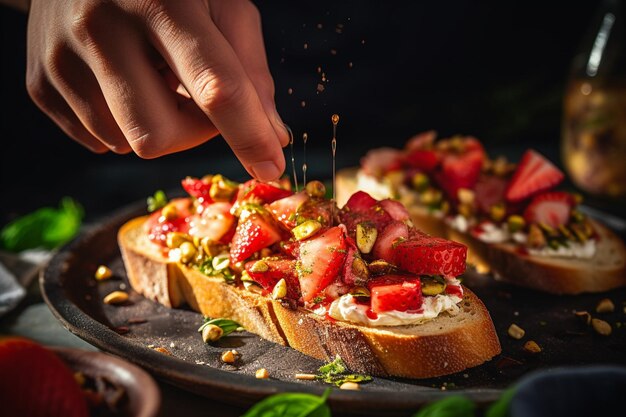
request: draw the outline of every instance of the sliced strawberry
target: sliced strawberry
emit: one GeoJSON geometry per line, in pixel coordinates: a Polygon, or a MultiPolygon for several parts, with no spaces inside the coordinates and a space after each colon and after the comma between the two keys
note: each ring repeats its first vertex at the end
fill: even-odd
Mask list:
{"type": "Polygon", "coordinates": [[[394,221],[389,224],[381,231],[380,231],[373,248],[373,253],[374,259],[382,259],[393,264],[395,261],[395,253],[394,248],[399,241],[407,240],[409,236],[408,226],[404,223],[399,221],[394,221]]]}
{"type": "Polygon", "coordinates": [[[356,258],[360,257],[358,249],[354,241],[350,236],[346,236],[347,253],[342,272],[341,277],[344,283],[348,285],[355,285],[358,281],[359,285],[363,285],[360,283],[366,279],[366,277],[358,275],[353,268],[353,264],[356,258]]]}
{"type": "Polygon", "coordinates": [[[212,202],[210,195],[210,189],[212,185],[210,182],[206,182],[200,179],[192,177],[187,177],[181,181],[182,186],[189,195],[196,198],[202,202],[212,202]]]}
{"type": "Polygon", "coordinates": [[[422,296],[420,280],[417,277],[412,279],[405,276],[397,275],[387,275],[376,278],[368,283],[371,295],[371,310],[375,313],[380,313],[388,311],[416,311],[420,309],[422,305],[422,296]]]}
{"type": "Polygon", "coordinates": [[[234,264],[245,260],[256,252],[273,244],[279,241],[281,236],[275,225],[259,213],[252,213],[245,218],[240,220],[232,240],[230,252],[230,261],[234,264]]]}
{"type": "Polygon", "coordinates": [[[463,188],[472,189],[478,180],[481,172],[485,155],[483,147],[476,139],[470,137],[463,140],[464,151],[459,153],[451,152],[445,153],[442,158],[441,169],[434,174],[435,179],[451,199],[456,200],[458,189],[463,188]]]}
{"type": "Polygon", "coordinates": [[[430,130],[416,135],[412,137],[406,142],[405,146],[405,150],[409,152],[415,150],[424,150],[432,148],[437,135],[436,131],[430,130]]]}
{"type": "Polygon", "coordinates": [[[348,209],[352,211],[364,211],[369,209],[376,205],[379,202],[367,193],[363,191],[357,191],[350,197],[343,208],[344,209],[348,209]]]}
{"type": "Polygon", "coordinates": [[[301,243],[297,270],[301,287],[303,300],[310,301],[321,291],[330,284],[342,269],[346,256],[346,245],[344,231],[341,227],[333,227],[316,236],[301,243]]]}
{"type": "Polygon", "coordinates": [[[152,213],[146,223],[148,231],[148,236],[151,241],[162,246],[166,247],[166,237],[169,232],[176,232],[187,233],[189,230],[189,226],[188,219],[190,215],[191,200],[188,198],[180,198],[178,199],[173,199],[170,203],[174,205],[177,209],[178,216],[176,218],[169,220],[162,216],[162,209],[152,213]]]}
{"type": "Polygon", "coordinates": [[[402,270],[420,275],[442,275],[450,277],[455,277],[462,274],[465,270],[466,266],[467,247],[459,243],[440,238],[434,237],[418,232],[419,233],[411,232],[408,241],[396,243],[394,253],[394,264],[402,270]]]}
{"type": "Polygon", "coordinates": [[[504,198],[507,182],[504,178],[492,175],[481,175],[475,186],[475,200],[480,210],[484,213],[489,213],[490,208],[494,205],[501,203],[504,203],[504,198]]]}
{"type": "Polygon", "coordinates": [[[575,200],[571,194],[564,192],[548,192],[535,196],[524,212],[524,218],[529,223],[542,223],[554,228],[567,224],[569,220],[573,206],[575,205],[575,200]]]}
{"type": "MultiPolygon", "coordinates": [[[[219,202],[203,206],[200,213],[190,217],[189,222],[189,234],[201,238],[206,237],[213,241],[222,241],[229,234],[231,239],[235,229],[235,218],[231,213],[231,204],[224,202],[219,202]]],[[[231,240],[229,238],[226,243],[231,240]]]]}
{"type": "Polygon", "coordinates": [[[258,272],[264,268],[254,268],[257,261],[253,261],[246,263],[245,268],[252,280],[256,282],[266,290],[271,291],[280,279],[285,279],[287,286],[287,297],[296,300],[300,297],[300,286],[296,271],[296,260],[284,258],[264,258],[260,261],[267,266],[267,271],[258,272]]]}
{"type": "Polygon", "coordinates": [[[333,201],[324,199],[309,199],[302,204],[297,211],[297,220],[317,220],[325,226],[332,226],[334,222],[334,215],[339,211],[333,201]]]}
{"type": "Polygon", "coordinates": [[[384,147],[371,150],[361,159],[361,167],[366,174],[378,177],[390,171],[401,167],[402,151],[392,148],[384,147]]]}
{"type": "Polygon", "coordinates": [[[300,249],[300,242],[298,241],[281,241],[280,246],[281,252],[290,257],[297,258],[299,257],[300,249]]]}
{"type": "Polygon", "coordinates": [[[398,201],[389,199],[384,199],[379,202],[380,207],[382,207],[390,216],[394,220],[400,221],[404,221],[409,220],[410,216],[408,211],[404,205],[398,201]]]}
{"type": "Polygon", "coordinates": [[[2,376],[0,380],[0,400],[2,404],[2,415],[8,416],[57,417],[86,417],[90,415],[84,394],[67,365],[52,352],[29,340],[16,338],[7,338],[0,341],[0,368],[2,376]]]}
{"type": "Polygon", "coordinates": [[[412,151],[405,156],[403,160],[405,164],[412,168],[418,169],[420,171],[426,173],[432,173],[439,164],[439,156],[436,151],[432,150],[422,150],[418,149],[412,151]]]}
{"type": "Polygon", "coordinates": [[[279,199],[271,203],[267,207],[277,220],[290,229],[296,226],[296,212],[302,205],[310,199],[306,192],[303,191],[287,197],[279,199]]]}
{"type": "Polygon", "coordinates": [[[280,199],[287,197],[293,194],[292,191],[267,183],[257,181],[253,179],[248,181],[241,186],[237,197],[237,201],[252,201],[263,204],[268,204],[280,199]]]}
{"type": "Polygon", "coordinates": [[[510,182],[506,191],[506,199],[511,202],[519,202],[535,194],[551,189],[560,183],[564,178],[564,174],[553,164],[550,161],[534,150],[530,149],[523,156],[510,182]]]}

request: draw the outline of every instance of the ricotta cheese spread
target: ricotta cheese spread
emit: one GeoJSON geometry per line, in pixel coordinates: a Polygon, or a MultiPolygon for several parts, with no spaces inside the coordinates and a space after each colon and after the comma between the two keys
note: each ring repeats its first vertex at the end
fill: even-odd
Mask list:
{"type": "Polygon", "coordinates": [[[596,252],[596,240],[591,239],[583,243],[569,241],[567,246],[560,245],[556,249],[548,246],[538,249],[528,248],[528,252],[532,255],[538,256],[557,257],[569,258],[588,259],[592,258],[596,252]]]}

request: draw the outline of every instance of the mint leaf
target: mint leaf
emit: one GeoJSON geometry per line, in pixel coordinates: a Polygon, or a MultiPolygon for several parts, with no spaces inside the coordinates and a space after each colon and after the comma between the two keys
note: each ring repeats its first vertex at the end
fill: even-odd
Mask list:
{"type": "Polygon", "coordinates": [[[466,397],[456,395],[454,396],[450,396],[430,404],[424,407],[417,413],[412,416],[414,417],[474,417],[475,415],[476,405],[466,397]]]}
{"type": "Polygon", "coordinates": [[[147,198],[147,207],[149,212],[153,212],[162,208],[168,203],[168,199],[164,191],[158,189],[154,194],[154,195],[147,198]]]}
{"type": "Polygon", "coordinates": [[[6,250],[16,252],[34,248],[53,249],[69,241],[78,233],[84,214],[83,207],[70,197],[64,197],[61,201],[58,209],[47,207],[41,208],[15,220],[4,227],[0,232],[0,247],[6,250]]]}
{"type": "Polygon", "coordinates": [[[326,404],[326,400],[331,390],[327,389],[321,397],[316,395],[300,393],[286,393],[276,394],[266,398],[249,409],[242,417],[331,417],[331,413],[329,408],[326,404]]]}

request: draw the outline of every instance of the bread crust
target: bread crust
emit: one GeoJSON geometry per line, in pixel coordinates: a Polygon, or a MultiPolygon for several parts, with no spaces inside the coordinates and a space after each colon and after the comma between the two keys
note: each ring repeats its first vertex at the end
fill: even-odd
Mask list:
{"type": "MultiPolygon", "coordinates": [[[[573,294],[603,292],[626,285],[626,247],[623,241],[609,229],[595,221],[591,221],[599,236],[595,257],[587,260],[538,256],[519,253],[515,245],[507,243],[495,244],[488,244],[467,233],[461,232],[449,226],[442,220],[430,215],[423,207],[408,207],[413,223],[416,227],[436,236],[444,237],[465,244],[468,248],[468,263],[474,265],[480,273],[493,272],[494,278],[513,284],[555,294],[573,294]]],[[[350,168],[337,172],[337,189],[338,201],[346,201],[353,192],[357,191],[356,168],[350,168]]]]}
{"type": "Polygon", "coordinates": [[[118,240],[131,286],[135,291],[169,307],[176,307],[185,302],[194,310],[211,317],[226,317],[238,321],[244,328],[268,340],[291,347],[317,359],[329,361],[339,354],[352,371],[377,376],[389,376],[413,378],[428,378],[449,374],[482,364],[501,352],[501,347],[489,314],[481,301],[470,290],[466,289],[460,313],[454,316],[443,313],[436,319],[420,325],[371,328],[326,318],[301,308],[293,310],[272,299],[226,283],[222,278],[208,277],[197,270],[181,264],[171,262],[148,241],[143,225],[147,217],[135,218],[123,225],[118,234],[118,240]]]}

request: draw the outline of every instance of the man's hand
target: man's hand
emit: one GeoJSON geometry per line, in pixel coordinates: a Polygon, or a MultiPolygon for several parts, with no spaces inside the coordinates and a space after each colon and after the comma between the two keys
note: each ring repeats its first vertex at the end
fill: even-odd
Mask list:
{"type": "Polygon", "coordinates": [[[267,65],[258,9],[246,0],[32,0],[28,25],[27,89],[34,102],[57,123],[68,135],[95,152],[113,151],[117,153],[134,152],[142,158],[152,158],[194,147],[221,133],[249,173],[261,180],[275,180],[283,173],[285,163],[281,148],[289,142],[288,134],[275,108],[273,81],[267,65]]]}

